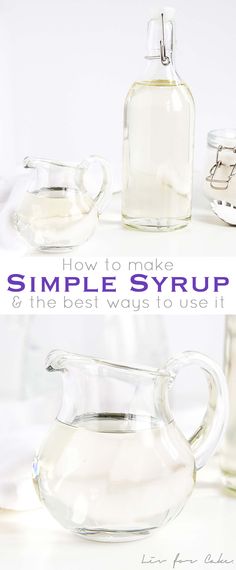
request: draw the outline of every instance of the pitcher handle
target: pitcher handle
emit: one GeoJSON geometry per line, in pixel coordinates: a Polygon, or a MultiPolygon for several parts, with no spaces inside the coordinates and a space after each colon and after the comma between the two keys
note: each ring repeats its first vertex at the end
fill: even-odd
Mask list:
{"type": "MultiPolygon", "coordinates": [[[[174,381],[177,375],[185,366],[196,365],[202,369],[206,374],[209,390],[209,396],[208,407],[200,426],[195,432],[189,440],[195,459],[195,464],[197,470],[203,467],[214,452],[222,437],[226,424],[228,416],[228,393],[226,379],[220,367],[208,357],[197,352],[186,351],[170,359],[167,363],[163,372],[164,376],[174,381]]],[[[162,403],[164,403],[168,418],[171,419],[172,415],[170,410],[167,391],[169,384],[165,381],[163,385],[164,393],[162,396],[162,403]]]]}
{"type": "Polygon", "coordinates": [[[89,193],[91,192],[86,188],[84,178],[86,173],[91,165],[98,164],[101,169],[103,178],[101,187],[98,191],[97,195],[93,198],[96,204],[97,208],[98,214],[101,214],[104,210],[111,195],[111,174],[110,167],[107,161],[100,156],[92,155],[80,163],[79,168],[80,173],[79,177],[80,177],[79,183],[82,188],[89,193]]]}

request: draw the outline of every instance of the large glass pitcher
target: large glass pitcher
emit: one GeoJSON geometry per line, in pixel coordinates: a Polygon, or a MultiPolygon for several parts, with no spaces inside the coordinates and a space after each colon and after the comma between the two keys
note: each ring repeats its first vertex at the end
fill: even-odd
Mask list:
{"type": "Polygon", "coordinates": [[[195,352],[186,352],[168,361],[165,369],[142,369],[129,367],[58,351],[54,351],[48,356],[47,367],[48,371],[61,371],[63,378],[63,396],[61,410],[33,464],[33,479],[40,498],[52,515],[65,527],[87,538],[98,540],[129,540],[142,537],[165,524],[180,512],[194,487],[196,470],[204,466],[211,454],[215,451],[225,424],[227,412],[227,390],[224,376],[220,368],[207,357],[195,352]],[[181,368],[190,365],[197,365],[206,372],[209,386],[209,404],[201,424],[188,442],[175,424],[169,405],[168,394],[177,374],[181,368]]]}
{"type": "Polygon", "coordinates": [[[107,162],[100,157],[92,156],[78,164],[72,164],[36,158],[27,157],[24,161],[24,167],[32,169],[32,178],[23,200],[15,215],[15,224],[17,229],[22,236],[31,246],[43,250],[52,251],[76,247],[84,242],[91,236],[95,229],[100,215],[104,208],[110,188],[110,173],[107,162]],[[102,181],[94,196],[92,196],[86,185],[86,175],[90,167],[95,165],[99,166],[102,174],[102,181]]]}

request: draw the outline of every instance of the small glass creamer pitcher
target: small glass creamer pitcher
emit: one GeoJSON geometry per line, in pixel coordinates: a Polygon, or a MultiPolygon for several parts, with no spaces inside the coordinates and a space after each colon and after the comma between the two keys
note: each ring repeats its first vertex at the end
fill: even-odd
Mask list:
{"type": "Polygon", "coordinates": [[[61,409],[33,464],[33,479],[38,495],[55,519],[65,527],[88,539],[107,541],[120,541],[140,538],[161,527],[180,512],[194,488],[196,471],[203,467],[219,442],[227,418],[227,390],[224,375],[220,368],[207,357],[195,352],[185,352],[169,360],[164,369],[139,369],[54,350],[49,356],[47,362],[47,371],[61,371],[63,378],[63,396],[61,409]],[[209,405],[200,426],[188,442],[176,426],[169,406],[168,395],[177,374],[182,368],[190,365],[197,365],[206,372],[209,388],[209,405]]]}
{"type": "Polygon", "coordinates": [[[102,212],[106,203],[110,188],[110,173],[107,162],[100,157],[92,156],[78,164],[72,164],[36,158],[27,157],[24,161],[24,167],[33,169],[34,175],[22,201],[15,215],[15,226],[24,239],[32,246],[38,249],[47,251],[66,250],[77,246],[89,239],[96,227],[99,216],[102,212]],[[91,165],[99,165],[102,171],[102,183],[95,196],[92,196],[86,188],[85,176],[91,165]]]}

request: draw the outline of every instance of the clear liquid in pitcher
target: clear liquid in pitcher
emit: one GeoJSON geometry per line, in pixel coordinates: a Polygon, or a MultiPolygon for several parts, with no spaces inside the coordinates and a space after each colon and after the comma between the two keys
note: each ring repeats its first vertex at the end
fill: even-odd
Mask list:
{"type": "Polygon", "coordinates": [[[161,526],[181,510],[193,488],[195,479],[194,460],[187,444],[176,428],[173,423],[160,427],[154,419],[144,416],[113,414],[98,414],[79,417],[71,426],[56,420],[39,455],[35,460],[33,477],[40,498],[54,517],[64,526],[86,537],[101,540],[127,540],[147,534],[153,529],[161,526]]]}
{"type": "Polygon", "coordinates": [[[43,189],[33,192],[27,192],[15,218],[15,223],[17,228],[21,234],[32,246],[49,251],[61,248],[69,248],[74,247],[87,240],[93,232],[97,222],[97,212],[95,204],[89,194],[68,189],[58,189],[43,189]]]}
{"type": "Polygon", "coordinates": [[[174,81],[162,80],[138,81],[132,86],[126,101],[124,119],[124,184],[122,213],[124,224],[141,229],[174,229],[186,225],[191,215],[191,199],[192,179],[194,108],[192,96],[188,88],[184,83],[178,84],[174,81]]]}

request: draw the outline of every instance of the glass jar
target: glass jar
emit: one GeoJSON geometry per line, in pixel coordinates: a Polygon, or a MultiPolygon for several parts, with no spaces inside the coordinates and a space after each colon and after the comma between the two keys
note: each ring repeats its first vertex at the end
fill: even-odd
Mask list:
{"type": "Polygon", "coordinates": [[[220,130],[213,130],[208,133],[208,139],[207,170],[205,182],[205,193],[211,204],[213,212],[222,220],[231,225],[236,225],[236,136],[236,129],[224,129],[220,130]]]}
{"type": "Polygon", "coordinates": [[[228,384],[229,398],[230,405],[229,408],[229,419],[221,452],[220,461],[220,465],[223,478],[223,483],[226,489],[236,496],[236,315],[228,315],[226,319],[225,342],[225,372],[228,384]]]}

